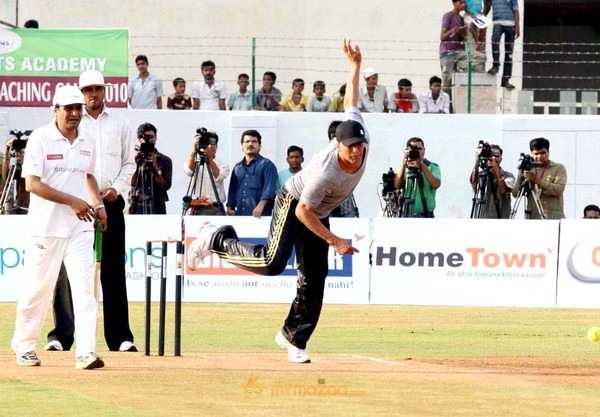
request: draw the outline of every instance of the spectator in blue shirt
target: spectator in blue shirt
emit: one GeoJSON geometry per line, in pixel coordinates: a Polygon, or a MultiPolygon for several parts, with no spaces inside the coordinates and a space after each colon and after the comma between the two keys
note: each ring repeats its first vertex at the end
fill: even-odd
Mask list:
{"type": "Polygon", "coordinates": [[[519,13],[518,0],[487,0],[484,12],[486,16],[492,8],[493,10],[492,54],[493,62],[493,67],[487,72],[492,75],[498,74],[500,64],[500,42],[503,35],[504,37],[504,50],[505,54],[502,77],[501,86],[512,91],[515,87],[509,81],[512,76],[514,40],[520,37],[520,18],[519,13]]]}
{"type": "Polygon", "coordinates": [[[227,215],[247,216],[251,215],[258,218],[262,216],[271,216],[274,198],[277,187],[277,169],[273,162],[260,155],[261,145],[261,134],[255,130],[246,130],[241,137],[241,147],[245,157],[233,167],[229,188],[227,204],[227,215]]]}

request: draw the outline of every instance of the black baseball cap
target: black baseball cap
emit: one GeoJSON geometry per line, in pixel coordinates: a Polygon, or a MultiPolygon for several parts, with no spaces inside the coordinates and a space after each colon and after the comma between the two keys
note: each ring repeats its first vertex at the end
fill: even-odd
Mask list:
{"type": "Polygon", "coordinates": [[[366,137],[364,128],[361,123],[353,120],[346,120],[339,124],[336,130],[336,139],[344,145],[347,146],[360,142],[368,142],[366,137]]]}

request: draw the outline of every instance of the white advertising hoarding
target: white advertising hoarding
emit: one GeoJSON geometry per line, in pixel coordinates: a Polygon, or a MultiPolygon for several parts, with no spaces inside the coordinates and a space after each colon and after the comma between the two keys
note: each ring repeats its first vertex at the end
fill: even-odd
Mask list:
{"type": "MultiPolygon", "coordinates": [[[[183,285],[183,300],[189,302],[202,301],[235,302],[291,302],[295,294],[296,282],[295,258],[294,253],[283,275],[271,277],[257,275],[244,271],[222,261],[215,255],[195,271],[189,270],[186,264],[183,285]]],[[[125,258],[128,301],[145,301],[145,267],[146,241],[154,241],[151,255],[152,271],[152,301],[158,301],[160,292],[161,268],[161,240],[181,239],[181,217],[176,215],[130,215],[126,218],[126,251],[125,258]]],[[[331,248],[329,256],[330,271],[325,288],[325,303],[368,304],[369,288],[369,219],[331,219],[331,227],[337,235],[351,239],[360,252],[352,256],[339,256],[331,248]]],[[[0,216],[0,301],[16,301],[23,272],[23,264],[25,256],[25,238],[24,233],[27,216],[0,216]]],[[[251,217],[216,217],[186,217],[187,243],[191,242],[201,222],[208,219],[218,225],[230,224],[235,227],[240,238],[256,242],[265,242],[269,228],[270,216],[259,219],[251,217]]],[[[175,292],[176,243],[169,243],[167,259],[167,301],[173,301],[175,292]]]]}
{"type": "Polygon", "coordinates": [[[404,219],[383,219],[374,219],[372,254],[371,303],[388,304],[495,306],[522,306],[551,307],[555,305],[559,221],[494,220],[404,219]]]}
{"type": "MultiPolygon", "coordinates": [[[[325,302],[355,304],[372,302],[399,304],[564,307],[597,307],[600,294],[600,223],[576,220],[563,220],[561,224],[560,270],[557,270],[559,221],[427,219],[331,219],[332,230],[339,235],[352,239],[361,252],[352,256],[340,257],[331,251],[329,257],[330,273],[326,281],[325,302]],[[368,229],[373,221],[373,243],[368,229]]],[[[293,257],[283,275],[272,277],[254,275],[229,265],[214,256],[203,266],[195,271],[185,270],[183,301],[256,302],[290,302],[295,295],[296,277],[293,257]]],[[[160,216],[126,216],[127,232],[126,259],[127,288],[130,301],[143,301],[145,297],[145,241],[178,238],[181,232],[181,217],[176,215],[160,216]]],[[[26,216],[0,216],[0,301],[16,302],[23,271],[26,216]]],[[[265,239],[271,218],[210,217],[217,224],[232,224],[242,239],[258,242],[265,239]]],[[[155,302],[159,297],[161,248],[159,243],[154,243],[152,255],[152,298],[155,302]]],[[[168,244],[168,263],[167,300],[173,300],[175,284],[175,243],[168,244]]],[[[187,217],[186,221],[189,244],[204,217],[187,217]]]]}
{"type": "Polygon", "coordinates": [[[25,251],[25,242],[26,224],[27,216],[21,215],[2,215],[0,218],[0,302],[15,301],[17,300],[20,284],[23,274],[23,266],[25,251]]]}
{"type": "MultiPolygon", "coordinates": [[[[147,241],[152,241],[152,252],[151,256],[152,272],[151,300],[158,301],[160,296],[162,247],[161,241],[181,239],[181,217],[176,215],[125,215],[126,225],[126,272],[128,301],[145,301],[145,281],[146,269],[145,258],[147,241]]],[[[176,267],[176,243],[167,243],[167,267],[166,298],[169,302],[174,300],[176,267]]]]}
{"type": "MultiPolygon", "coordinates": [[[[240,269],[222,260],[216,254],[210,257],[193,272],[186,266],[184,286],[184,301],[247,302],[291,302],[295,295],[297,277],[294,251],[284,272],[278,276],[261,276],[240,269]]],[[[359,249],[360,254],[340,256],[331,248],[329,254],[329,274],[326,281],[324,303],[368,304],[369,286],[369,219],[336,219],[330,219],[332,231],[341,237],[352,239],[353,245],[359,249]]],[[[265,243],[269,228],[271,217],[260,218],[246,217],[206,217],[195,216],[186,218],[186,246],[190,244],[199,225],[207,219],[220,226],[228,224],[234,227],[240,239],[257,243],[265,243]]]]}
{"type": "Polygon", "coordinates": [[[579,219],[561,220],[560,252],[557,288],[557,307],[565,307],[598,308],[600,304],[600,222],[591,220],[579,219]]]}

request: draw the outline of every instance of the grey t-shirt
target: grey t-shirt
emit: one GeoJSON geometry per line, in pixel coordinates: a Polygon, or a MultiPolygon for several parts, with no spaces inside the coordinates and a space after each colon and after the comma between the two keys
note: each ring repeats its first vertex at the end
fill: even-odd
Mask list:
{"type": "MultiPolygon", "coordinates": [[[[338,159],[338,140],[331,140],[326,148],[315,155],[306,167],[286,182],[285,187],[291,193],[293,197],[310,207],[320,219],[327,217],[333,209],[337,207],[351,195],[365,172],[369,146],[367,142],[362,165],[358,171],[352,174],[344,172],[340,167],[338,159]]],[[[367,140],[369,140],[369,135],[360,112],[358,108],[354,107],[346,110],[344,120],[355,120],[363,126],[367,140]]]]}

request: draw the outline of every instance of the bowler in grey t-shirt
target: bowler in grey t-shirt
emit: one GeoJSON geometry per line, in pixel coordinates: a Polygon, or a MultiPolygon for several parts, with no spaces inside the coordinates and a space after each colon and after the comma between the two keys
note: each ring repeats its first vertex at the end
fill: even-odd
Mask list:
{"type": "Polygon", "coordinates": [[[306,363],[312,360],[305,347],[317,325],[322,307],[325,282],[328,272],[328,252],[331,245],[339,255],[351,255],[359,251],[348,240],[335,235],[329,229],[329,213],[349,197],[365,172],[369,145],[368,135],[360,113],[357,108],[360,67],[362,56],[358,46],[352,47],[349,40],[344,40],[343,49],[351,65],[344,102],[345,120],[336,128],[336,139],[314,157],[305,168],[289,180],[276,196],[269,234],[265,245],[257,245],[239,240],[233,226],[218,227],[209,223],[202,224],[197,239],[188,247],[188,265],[194,270],[198,261],[213,252],[223,259],[243,269],[262,275],[277,275],[283,272],[294,247],[296,251],[298,278],[296,295],[284,324],[274,339],[281,349],[287,350],[289,360],[296,363],[306,363]]]}

